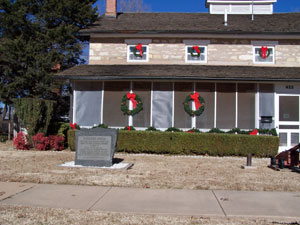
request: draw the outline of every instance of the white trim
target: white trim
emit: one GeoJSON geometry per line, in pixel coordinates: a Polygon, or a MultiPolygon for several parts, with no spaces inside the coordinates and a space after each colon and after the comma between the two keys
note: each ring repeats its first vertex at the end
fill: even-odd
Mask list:
{"type": "Polygon", "coordinates": [[[175,121],[175,82],[172,82],[172,90],[173,88],[172,93],[172,127],[174,127],[175,121]]]}
{"type": "MultiPolygon", "coordinates": [[[[192,124],[191,123],[192,127],[192,128],[196,128],[196,116],[194,115],[195,116],[191,116],[192,124]]],[[[195,103],[196,102],[192,101],[192,110],[195,111],[196,109],[195,103]]],[[[196,84],[197,83],[193,82],[193,91],[195,94],[196,90],[196,84]]]]}
{"type": "Polygon", "coordinates": [[[106,81],[103,81],[102,84],[102,93],[101,108],[101,120],[100,118],[101,124],[105,123],[103,121],[103,117],[104,103],[104,82],[106,81]]]}
{"type": "Polygon", "coordinates": [[[260,99],[259,101],[260,96],[259,91],[259,84],[256,84],[255,100],[255,128],[259,128],[259,107],[260,101],[259,103],[260,99]]]}
{"type": "Polygon", "coordinates": [[[130,60],[130,47],[134,47],[137,45],[128,45],[127,48],[127,61],[128,63],[135,62],[143,63],[144,62],[149,62],[149,46],[147,45],[142,45],[142,47],[146,47],[146,52],[143,53],[146,55],[146,59],[144,61],[143,59],[139,60],[130,60]]]}
{"type": "Polygon", "coordinates": [[[300,128],[300,109],[299,112],[299,121],[279,121],[279,100],[281,96],[285,96],[298,97],[299,103],[299,110],[300,108],[300,94],[279,94],[275,92],[275,124],[276,130],[279,136],[279,133],[286,133],[287,135],[287,145],[285,146],[279,146],[279,152],[281,152],[290,148],[293,147],[291,141],[291,133],[298,133],[300,136],[300,130],[298,129],[279,129],[279,126],[282,125],[298,125],[300,128]]]}
{"type": "Polygon", "coordinates": [[[153,124],[152,117],[153,103],[153,82],[151,82],[151,92],[150,107],[150,125],[152,128],[153,124]]]}
{"type": "Polygon", "coordinates": [[[216,128],[217,122],[217,84],[215,81],[215,85],[214,100],[214,128],[216,128]]]}
{"type": "MultiPolygon", "coordinates": [[[[132,115],[128,115],[128,124],[129,126],[133,126],[133,119],[132,115]]],[[[133,90],[133,81],[130,81],[130,93],[133,93],[132,88],[133,90]]],[[[133,105],[131,101],[129,101],[129,110],[133,110],[133,105]]]]}
{"type": "Polygon", "coordinates": [[[238,128],[238,83],[236,83],[235,98],[235,102],[236,100],[235,105],[235,128],[238,128]]]}
{"type": "Polygon", "coordinates": [[[76,123],[76,89],[75,91],[76,85],[76,81],[72,84],[74,84],[73,87],[74,85],[73,90],[73,123],[76,123]]]}
{"type": "Polygon", "coordinates": [[[188,63],[207,63],[207,46],[199,45],[197,46],[200,48],[204,48],[205,53],[200,53],[200,55],[199,59],[201,59],[201,55],[204,55],[204,60],[188,60],[188,55],[190,55],[189,51],[188,53],[188,48],[191,47],[193,47],[193,45],[186,45],[185,48],[185,62],[188,63]]]}
{"type": "MultiPolygon", "coordinates": [[[[272,62],[262,62],[264,61],[260,62],[256,62],[255,60],[256,56],[255,51],[256,48],[261,48],[261,46],[253,46],[253,63],[256,64],[275,64],[275,47],[273,46],[267,46],[267,47],[272,49],[273,51],[273,56],[272,54],[273,59],[272,62]]],[[[270,55],[271,57],[271,54],[270,55]]]]}

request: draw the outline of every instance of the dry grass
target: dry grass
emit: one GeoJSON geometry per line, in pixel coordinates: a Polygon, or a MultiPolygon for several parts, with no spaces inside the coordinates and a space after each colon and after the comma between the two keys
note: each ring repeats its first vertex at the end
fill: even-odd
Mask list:
{"type": "Polygon", "coordinates": [[[62,209],[52,209],[9,206],[0,206],[0,225],[92,225],[90,224],[105,225],[141,224],[162,225],[168,224],[177,225],[188,225],[186,224],[194,225],[198,224],[219,225],[228,225],[232,224],[239,225],[264,225],[268,224],[273,225],[284,225],[282,224],[299,225],[299,221],[295,221],[295,219],[265,218],[230,217],[190,217],[184,216],[150,215],[138,215],[123,213],[108,213],[92,211],[86,211],[62,209]]]}
{"type": "Polygon", "coordinates": [[[122,159],[126,162],[131,162],[135,165],[129,170],[113,170],[89,168],[70,168],[60,167],[59,165],[68,161],[74,161],[75,156],[74,152],[66,151],[59,152],[49,151],[22,151],[13,149],[12,142],[8,142],[5,144],[0,144],[0,181],[23,182],[59,184],[70,184],[93,185],[128,187],[157,188],[192,189],[209,189],[213,190],[220,189],[230,190],[271,191],[300,191],[300,174],[291,172],[289,170],[278,172],[267,168],[270,159],[253,159],[253,165],[258,167],[254,170],[242,170],[240,166],[245,164],[246,158],[230,157],[223,158],[219,157],[194,157],[154,155],[144,155],[116,154],[116,158],[122,159]]]}

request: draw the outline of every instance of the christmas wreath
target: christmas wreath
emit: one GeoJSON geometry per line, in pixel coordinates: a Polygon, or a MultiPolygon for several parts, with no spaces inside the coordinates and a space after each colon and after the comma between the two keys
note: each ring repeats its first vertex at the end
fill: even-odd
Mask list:
{"type": "Polygon", "coordinates": [[[199,46],[192,46],[194,47],[190,48],[190,51],[189,51],[192,57],[200,57],[201,52],[199,46]],[[195,49],[196,53],[194,51],[195,49]]]}
{"type": "Polygon", "coordinates": [[[133,50],[133,53],[135,57],[143,57],[143,48],[142,44],[139,44],[135,46],[133,50]],[[137,53],[138,50],[139,53],[137,53]]]}
{"type": "Polygon", "coordinates": [[[184,108],[187,113],[191,116],[199,116],[203,113],[205,106],[205,102],[203,98],[199,96],[200,95],[196,92],[194,93],[192,93],[187,96],[183,104],[184,104],[184,108]],[[194,112],[191,108],[190,109],[189,103],[190,101],[194,101],[196,109],[194,112]]]}
{"type": "Polygon", "coordinates": [[[139,96],[134,93],[132,93],[128,92],[128,93],[124,95],[121,101],[121,109],[124,113],[125,114],[134,116],[132,115],[134,115],[141,111],[143,109],[143,105],[141,100],[139,96]],[[126,103],[128,99],[129,100],[131,101],[133,106],[133,110],[129,110],[126,103]]]}
{"type": "Polygon", "coordinates": [[[260,57],[264,59],[268,58],[271,52],[271,50],[267,47],[262,46],[260,50],[259,49],[259,53],[260,57]]]}

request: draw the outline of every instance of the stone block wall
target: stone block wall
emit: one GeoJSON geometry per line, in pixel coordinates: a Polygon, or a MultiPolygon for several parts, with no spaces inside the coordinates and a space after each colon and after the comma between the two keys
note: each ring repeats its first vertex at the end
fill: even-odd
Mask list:
{"type": "MultiPolygon", "coordinates": [[[[162,41],[154,40],[149,45],[149,62],[127,62],[127,45],[125,42],[109,43],[101,43],[91,42],[90,45],[89,64],[187,64],[185,61],[185,44],[178,40],[166,40],[162,41]]],[[[207,48],[207,63],[204,65],[242,65],[247,66],[251,65],[264,66],[282,66],[291,67],[300,66],[300,45],[294,44],[279,44],[275,46],[275,64],[253,64],[253,47],[249,41],[244,43],[235,43],[234,41],[231,43],[219,43],[216,41],[212,41],[213,43],[209,44],[207,48]]]]}

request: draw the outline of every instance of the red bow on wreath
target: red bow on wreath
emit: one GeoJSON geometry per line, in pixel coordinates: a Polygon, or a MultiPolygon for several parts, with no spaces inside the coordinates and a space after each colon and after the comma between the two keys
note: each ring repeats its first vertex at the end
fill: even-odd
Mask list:
{"type": "Polygon", "coordinates": [[[134,47],[139,51],[141,56],[143,56],[143,53],[142,44],[139,44],[134,47]]]}
{"type": "Polygon", "coordinates": [[[74,131],[76,129],[76,125],[77,125],[75,122],[74,124],[70,124],[70,126],[74,131]]]}
{"type": "Polygon", "coordinates": [[[193,46],[193,48],[199,55],[200,53],[200,51],[199,46],[193,46]]]}
{"type": "Polygon", "coordinates": [[[267,55],[268,47],[266,47],[262,46],[261,49],[261,57],[265,59],[267,58],[267,55]]]}
{"type": "Polygon", "coordinates": [[[249,134],[252,135],[257,135],[258,131],[256,128],[255,130],[254,130],[249,134]]]}
{"type": "Polygon", "coordinates": [[[195,106],[197,110],[201,107],[201,102],[200,104],[198,97],[199,99],[199,95],[196,91],[195,93],[190,95],[191,99],[194,100],[195,106]]]}
{"type": "Polygon", "coordinates": [[[127,95],[127,99],[128,99],[132,102],[133,106],[133,109],[135,109],[137,104],[139,103],[134,99],[136,98],[136,94],[134,93],[132,93],[128,92],[127,95]]]}

